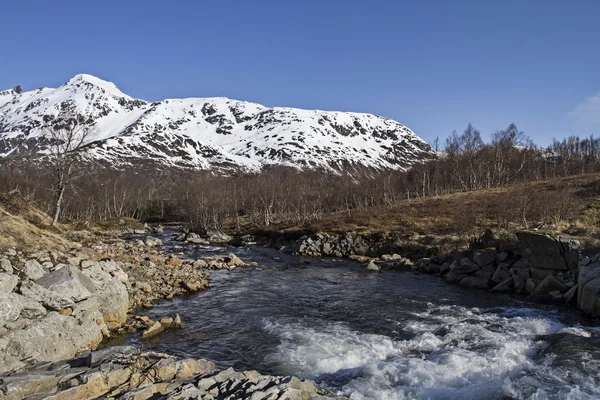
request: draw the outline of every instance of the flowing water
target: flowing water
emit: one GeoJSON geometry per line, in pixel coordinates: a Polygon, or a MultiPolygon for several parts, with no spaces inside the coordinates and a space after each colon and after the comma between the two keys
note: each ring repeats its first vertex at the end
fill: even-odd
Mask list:
{"type": "MultiPolygon", "coordinates": [[[[256,369],[263,373],[298,376],[313,379],[331,391],[356,399],[600,399],[600,329],[597,323],[585,320],[573,309],[535,303],[523,297],[496,295],[447,283],[437,277],[397,271],[371,273],[358,263],[337,259],[318,260],[283,254],[273,250],[254,246],[233,251],[246,262],[257,261],[261,267],[212,272],[212,289],[161,303],[147,313],[152,319],[179,313],[186,326],[184,330],[167,332],[149,341],[140,342],[138,336],[129,337],[128,341],[153,349],[190,357],[211,359],[220,366],[241,369],[256,369]]],[[[164,233],[165,249],[192,258],[231,250],[215,247],[199,249],[191,244],[177,250],[164,233]]]]}

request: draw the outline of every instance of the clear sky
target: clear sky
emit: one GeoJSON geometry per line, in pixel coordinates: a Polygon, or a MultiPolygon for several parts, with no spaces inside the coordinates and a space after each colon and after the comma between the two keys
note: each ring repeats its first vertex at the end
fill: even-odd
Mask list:
{"type": "Polygon", "coordinates": [[[399,120],[429,142],[437,136],[444,138],[454,129],[461,130],[471,121],[485,136],[514,122],[540,145],[571,134],[600,134],[600,0],[408,1],[301,0],[119,1],[4,1],[2,5],[2,21],[0,25],[0,89],[9,89],[20,83],[26,91],[42,86],[57,87],[77,73],[87,73],[115,82],[124,93],[149,101],[167,98],[223,96],[270,105],[373,113],[399,120]]]}

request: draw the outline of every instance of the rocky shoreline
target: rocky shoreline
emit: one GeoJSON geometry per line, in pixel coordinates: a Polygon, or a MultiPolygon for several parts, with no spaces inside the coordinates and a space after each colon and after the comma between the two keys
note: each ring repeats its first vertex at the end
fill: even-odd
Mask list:
{"type": "Polygon", "coordinates": [[[584,313],[593,317],[600,317],[600,255],[586,256],[582,254],[579,241],[556,232],[522,231],[515,234],[520,246],[507,249],[492,247],[495,241],[492,233],[488,230],[477,242],[479,248],[448,255],[416,258],[414,262],[410,259],[395,253],[385,253],[395,248],[391,240],[383,238],[379,241],[373,238],[351,233],[336,235],[318,233],[304,236],[292,242],[279,239],[272,240],[266,243],[283,251],[308,256],[317,257],[328,256],[349,258],[365,264],[369,271],[378,271],[384,269],[410,270],[420,273],[437,275],[450,282],[491,292],[505,292],[520,293],[573,305],[584,313]]]}
{"type": "Polygon", "coordinates": [[[137,400],[148,399],[170,399],[174,400],[193,399],[244,399],[313,400],[342,399],[319,388],[312,382],[293,377],[266,376],[254,371],[237,372],[232,369],[218,370],[213,362],[205,360],[181,359],[165,354],[141,351],[135,347],[124,346],[104,349],[60,362],[40,364],[24,372],[0,377],[0,394],[8,400],[18,400],[26,398],[40,398],[60,400],[74,400],[104,398],[137,400]]]}
{"type": "MultiPolygon", "coordinates": [[[[89,233],[81,232],[70,238],[87,239],[86,246],[73,242],[73,249],[64,253],[48,250],[27,254],[12,248],[0,255],[0,300],[4,306],[0,309],[0,395],[10,399],[24,399],[32,396],[61,399],[88,399],[102,397],[130,399],[163,398],[177,399],[190,398],[215,399],[230,398],[277,399],[325,399],[324,392],[312,383],[292,377],[277,377],[263,376],[256,372],[217,371],[213,363],[205,360],[178,360],[173,356],[142,353],[137,349],[112,347],[93,352],[105,339],[142,330],[141,338],[148,338],[169,329],[179,329],[184,326],[178,314],[156,321],[137,314],[136,310],[149,307],[161,300],[208,288],[210,283],[209,270],[243,267],[245,263],[233,254],[185,260],[155,249],[162,244],[156,237],[146,236],[142,240],[125,241],[108,232],[90,241],[89,233]]],[[[188,234],[179,240],[200,245],[199,237],[188,234]]]]}

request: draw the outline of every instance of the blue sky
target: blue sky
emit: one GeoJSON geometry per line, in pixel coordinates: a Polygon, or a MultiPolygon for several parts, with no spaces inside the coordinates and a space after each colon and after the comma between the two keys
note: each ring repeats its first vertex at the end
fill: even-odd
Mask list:
{"type": "Polygon", "coordinates": [[[3,2],[0,41],[3,57],[0,63],[0,88],[11,88],[20,83],[26,91],[42,86],[57,87],[77,73],[88,73],[115,82],[124,93],[148,100],[178,97],[224,96],[271,105],[374,113],[399,120],[429,142],[438,136],[444,138],[454,129],[461,130],[471,121],[485,136],[514,122],[540,145],[571,134],[600,134],[600,1],[509,0],[501,1],[311,1],[224,1],[22,1],[3,2]]]}

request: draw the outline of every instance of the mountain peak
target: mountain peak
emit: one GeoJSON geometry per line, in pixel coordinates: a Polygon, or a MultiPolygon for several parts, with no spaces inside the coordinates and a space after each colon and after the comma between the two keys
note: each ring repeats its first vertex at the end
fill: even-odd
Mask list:
{"type": "Polygon", "coordinates": [[[78,85],[82,83],[87,83],[102,89],[109,93],[114,95],[120,97],[130,98],[131,97],[120,91],[116,84],[112,82],[104,80],[95,76],[88,74],[77,74],[66,82],[64,86],[69,86],[78,85]]]}

